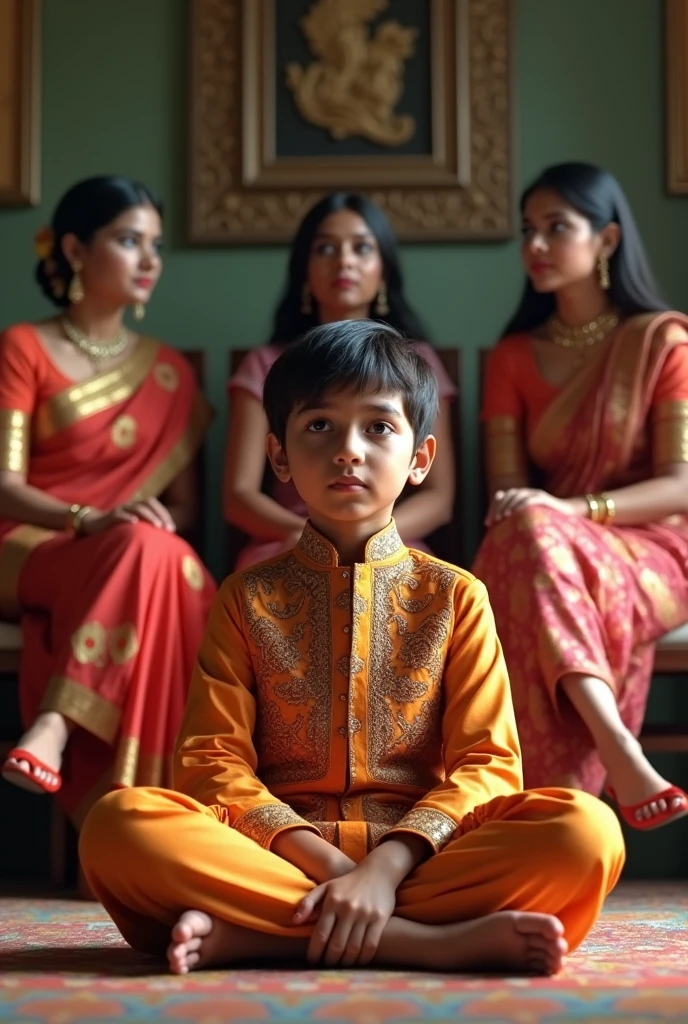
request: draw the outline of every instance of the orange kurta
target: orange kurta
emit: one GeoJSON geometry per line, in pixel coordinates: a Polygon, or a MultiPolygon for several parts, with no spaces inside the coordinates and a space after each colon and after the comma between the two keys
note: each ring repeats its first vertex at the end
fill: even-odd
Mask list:
{"type": "Polygon", "coordinates": [[[398,914],[429,923],[457,920],[509,907],[558,913],[566,925],[571,946],[579,942],[592,924],[622,865],[623,849],[618,824],[608,808],[590,797],[561,790],[522,794],[519,750],[507,675],[484,586],[462,570],[403,545],[393,524],[368,542],[364,563],[341,567],[334,548],[308,525],[296,550],[228,578],[218,594],[199,655],[178,746],[174,777],[179,794],[150,789],[110,795],[95,808],[85,823],[80,852],[90,883],[128,940],[141,948],[160,948],[175,914],[192,906],[263,932],[306,935],[311,927],[289,925],[297,902],[314,885],[301,871],[269,851],[276,835],[286,828],[310,828],[359,862],[374,844],[400,830],[424,837],[433,853],[398,889],[398,914]]]}

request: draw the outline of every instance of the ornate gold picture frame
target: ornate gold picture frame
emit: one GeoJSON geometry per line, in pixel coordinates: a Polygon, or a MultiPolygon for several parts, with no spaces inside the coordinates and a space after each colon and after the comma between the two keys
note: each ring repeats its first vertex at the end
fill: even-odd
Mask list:
{"type": "Polygon", "coordinates": [[[676,194],[688,194],[688,0],[666,0],[666,11],[667,117],[667,187],[669,192],[676,194]]]}
{"type": "Polygon", "coordinates": [[[40,26],[41,0],[0,0],[0,205],[37,205],[40,199],[40,26]]]}
{"type": "Polygon", "coordinates": [[[287,242],[309,206],[329,191],[364,191],[385,209],[401,240],[503,240],[513,235],[511,14],[509,0],[190,0],[191,23],[190,172],[189,218],[191,242],[205,244],[287,242]]]}

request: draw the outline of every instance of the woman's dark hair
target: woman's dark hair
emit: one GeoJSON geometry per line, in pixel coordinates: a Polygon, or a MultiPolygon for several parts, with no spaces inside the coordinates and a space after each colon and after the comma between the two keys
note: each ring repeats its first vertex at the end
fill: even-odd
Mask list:
{"type": "Polygon", "coordinates": [[[438,384],[434,373],[424,358],[391,326],[368,319],[335,322],[316,327],[285,348],[269,370],[264,383],[263,402],[270,428],[284,448],[288,417],[294,410],[305,407],[314,408],[320,406],[328,394],[353,389],[358,395],[368,391],[401,393],[404,409],[413,430],[416,446],[422,444],[431,432],[438,412],[438,384]]]}
{"type": "Polygon", "coordinates": [[[84,244],[88,244],[98,230],[106,226],[130,208],[145,205],[153,206],[161,217],[163,212],[161,201],[154,192],[142,184],[121,176],[98,176],[81,181],[69,189],[60,200],[54,212],[50,227],[52,234],[52,253],[38,261],[35,272],[36,281],[49,300],[59,307],[69,306],[68,289],[73,274],[69,263],[61,249],[64,235],[72,233],[84,244]]]}
{"type": "MultiPolygon", "coordinates": [[[[645,312],[662,311],[669,308],[663,299],[656,283],[630,206],[620,185],[610,172],[587,163],[571,162],[548,167],[523,193],[520,204],[522,215],[529,198],[537,191],[548,189],[558,193],[562,199],[589,220],[595,232],[599,232],[612,221],[620,226],[620,241],[609,262],[610,287],[609,298],[627,316],[645,312]]],[[[551,293],[538,293],[527,279],[519,306],[504,330],[502,336],[530,330],[543,323],[555,310],[555,296],[551,293]]]]}
{"type": "Polygon", "coordinates": [[[304,217],[292,242],[286,287],[276,311],[270,343],[283,344],[290,342],[318,324],[317,309],[308,314],[301,311],[303,286],[307,278],[307,270],[314,239],[322,222],[332,214],[346,210],[356,213],[364,220],[377,240],[383,264],[383,275],[386,286],[389,309],[383,319],[410,340],[427,340],[427,335],[418,317],[404,297],[404,287],[397,240],[386,216],[376,204],[359,194],[334,193],[320,200],[304,217]]]}

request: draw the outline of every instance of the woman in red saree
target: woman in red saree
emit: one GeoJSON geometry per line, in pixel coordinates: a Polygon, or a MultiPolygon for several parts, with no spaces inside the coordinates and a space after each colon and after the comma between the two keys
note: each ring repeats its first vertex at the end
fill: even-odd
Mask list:
{"type": "Polygon", "coordinates": [[[523,195],[523,258],[529,278],[521,305],[489,359],[483,406],[490,503],[486,535],[472,569],[487,584],[509,670],[523,752],[525,787],[568,785],[599,794],[605,784],[628,824],[643,829],[658,827],[688,813],[688,797],[651,767],[636,738],[642,725],[652,671],[654,642],[688,619],[688,317],[668,311],[656,291],[630,209],[617,182],[609,173],[586,164],[565,164],[547,170],[523,195]]]}
{"type": "Polygon", "coordinates": [[[139,318],[160,273],[161,206],[148,189],[122,178],[94,178],[75,185],[56,207],[52,229],[41,233],[37,278],[47,295],[64,310],[64,317],[10,327],[0,337],[0,617],[20,619],[24,639],[20,678],[20,706],[26,731],[4,763],[3,777],[35,792],[55,792],[77,827],[96,798],[113,786],[166,784],[168,760],[183,712],[193,663],[216,586],[178,530],[188,529],[194,514],[195,487],[190,466],[210,420],[210,410],[198,390],[190,366],[178,352],[122,326],[124,307],[134,305],[139,318]]]}

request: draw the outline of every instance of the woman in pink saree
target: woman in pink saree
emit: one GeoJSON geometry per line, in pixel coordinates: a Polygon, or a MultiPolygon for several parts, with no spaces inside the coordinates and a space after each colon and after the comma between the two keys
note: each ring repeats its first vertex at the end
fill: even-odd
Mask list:
{"type": "Polygon", "coordinates": [[[688,796],[653,769],[636,740],[642,724],[652,672],[654,643],[666,632],[688,620],[688,317],[667,310],[657,293],[632,215],[618,183],[609,173],[586,164],[564,164],[547,170],[523,195],[523,258],[529,278],[521,305],[489,359],[483,406],[490,501],[486,535],[472,570],[487,584],[509,670],[523,752],[525,787],[567,785],[599,794],[605,784],[628,824],[639,829],[656,828],[688,813],[688,796]]]}

